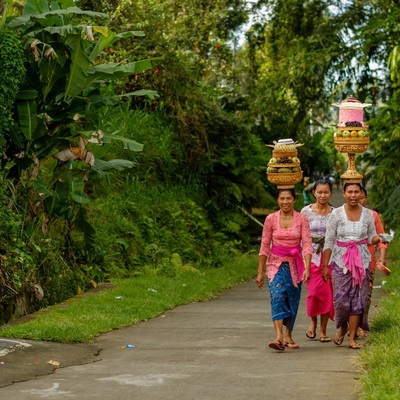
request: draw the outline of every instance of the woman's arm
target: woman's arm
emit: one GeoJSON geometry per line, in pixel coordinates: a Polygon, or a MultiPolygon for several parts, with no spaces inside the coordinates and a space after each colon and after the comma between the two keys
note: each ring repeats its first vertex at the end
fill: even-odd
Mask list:
{"type": "Polygon", "coordinates": [[[331,257],[332,251],[332,250],[328,248],[326,249],[325,249],[323,253],[322,268],[322,276],[324,281],[326,282],[330,279],[329,270],[329,262],[331,257]]]}
{"type": "Polygon", "coordinates": [[[312,255],[310,254],[306,254],[305,257],[305,269],[303,274],[303,278],[302,280],[305,284],[310,278],[310,269],[311,259],[312,255]]]}
{"type": "Polygon", "coordinates": [[[257,284],[257,285],[260,289],[264,286],[265,276],[265,269],[267,257],[263,255],[260,255],[259,257],[258,272],[256,280],[257,284]]]}
{"type": "Polygon", "coordinates": [[[259,254],[260,256],[262,255],[266,256],[267,259],[269,255],[272,238],[273,228],[273,218],[275,217],[274,213],[269,215],[268,215],[265,220],[263,229],[259,254]]]}
{"type": "Polygon", "coordinates": [[[264,286],[265,278],[266,261],[267,261],[270,252],[270,248],[272,239],[273,225],[273,214],[269,214],[265,220],[263,229],[260,249],[259,256],[258,271],[256,280],[257,284],[260,289],[264,286]]]}
{"type": "Polygon", "coordinates": [[[310,226],[308,218],[305,214],[300,214],[301,220],[301,235],[302,247],[305,263],[305,267],[303,275],[302,280],[305,284],[309,280],[310,276],[310,267],[313,250],[312,246],[312,242],[310,226]]]}

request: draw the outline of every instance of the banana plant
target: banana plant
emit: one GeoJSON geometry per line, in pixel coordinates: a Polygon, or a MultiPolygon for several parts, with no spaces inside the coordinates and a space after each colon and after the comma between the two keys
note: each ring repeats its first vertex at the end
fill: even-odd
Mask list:
{"type": "MultiPolygon", "coordinates": [[[[93,235],[85,222],[70,223],[85,215],[81,210],[90,200],[85,191],[85,186],[91,174],[96,172],[102,174],[111,169],[133,168],[133,163],[126,160],[102,160],[112,143],[119,142],[132,151],[142,151],[142,144],[110,132],[88,127],[85,118],[85,114],[105,105],[117,105],[122,95],[102,96],[102,87],[109,81],[120,80],[133,74],[138,74],[152,67],[152,60],[128,60],[122,63],[101,63],[102,52],[118,40],[131,40],[145,35],[142,31],[115,33],[105,25],[90,25],[81,21],[106,21],[109,17],[103,13],[82,10],[75,6],[74,0],[27,0],[21,15],[7,20],[8,27],[18,33],[25,44],[26,58],[26,77],[18,92],[14,126],[9,129],[6,153],[10,166],[8,176],[27,186],[36,197],[35,205],[45,205],[46,218],[60,218],[68,221],[71,226],[83,227],[93,235]],[[53,168],[50,174],[49,165],[53,168]]],[[[158,94],[150,89],[124,94],[124,96],[146,96],[152,99],[158,94]]]]}

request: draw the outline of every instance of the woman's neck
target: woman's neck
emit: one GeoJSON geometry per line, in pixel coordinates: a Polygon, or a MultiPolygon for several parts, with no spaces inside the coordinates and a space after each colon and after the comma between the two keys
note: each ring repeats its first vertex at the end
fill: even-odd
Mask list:
{"type": "Polygon", "coordinates": [[[281,216],[286,217],[292,217],[293,215],[293,209],[291,210],[286,212],[282,210],[280,210],[281,214],[281,216]]]}
{"type": "Polygon", "coordinates": [[[356,211],[360,210],[360,204],[354,205],[354,206],[347,203],[345,204],[347,209],[347,210],[351,212],[352,211],[356,211]]]}
{"type": "Polygon", "coordinates": [[[331,206],[327,203],[321,204],[317,202],[313,205],[312,209],[316,214],[320,215],[324,215],[328,214],[331,210],[331,206]]]}

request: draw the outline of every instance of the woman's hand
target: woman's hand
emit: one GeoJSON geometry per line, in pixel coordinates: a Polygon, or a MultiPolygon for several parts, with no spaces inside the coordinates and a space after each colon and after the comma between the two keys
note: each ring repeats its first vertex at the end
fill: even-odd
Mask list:
{"type": "Polygon", "coordinates": [[[324,281],[324,282],[328,282],[330,278],[329,269],[327,265],[323,265],[322,268],[322,277],[324,281]]]}
{"type": "Polygon", "coordinates": [[[305,268],[305,270],[304,270],[302,279],[303,283],[307,283],[309,281],[310,277],[310,272],[309,268],[305,268]]]}
{"type": "Polygon", "coordinates": [[[265,277],[264,273],[258,273],[256,281],[257,282],[257,286],[261,289],[262,289],[264,285],[265,277]]]}

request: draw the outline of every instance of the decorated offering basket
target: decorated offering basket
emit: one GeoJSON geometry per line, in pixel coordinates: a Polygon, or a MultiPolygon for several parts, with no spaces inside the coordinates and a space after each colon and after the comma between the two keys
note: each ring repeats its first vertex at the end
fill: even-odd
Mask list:
{"type": "Polygon", "coordinates": [[[295,184],[301,181],[303,177],[303,172],[300,165],[301,163],[297,156],[298,154],[297,148],[302,145],[290,139],[281,139],[278,142],[274,141],[274,145],[266,145],[273,148],[272,157],[269,161],[267,169],[267,176],[269,181],[274,184],[280,189],[293,188],[295,184]]]}
{"type": "Polygon", "coordinates": [[[334,140],[335,148],[342,153],[351,153],[355,154],[358,153],[362,153],[369,149],[370,137],[356,137],[352,138],[336,137],[335,135],[334,140]]]}
{"type": "Polygon", "coordinates": [[[267,175],[270,182],[278,186],[278,188],[284,188],[280,186],[285,186],[285,188],[294,187],[294,185],[301,181],[303,177],[303,173],[301,170],[300,172],[284,173],[268,173],[267,175]]]}

